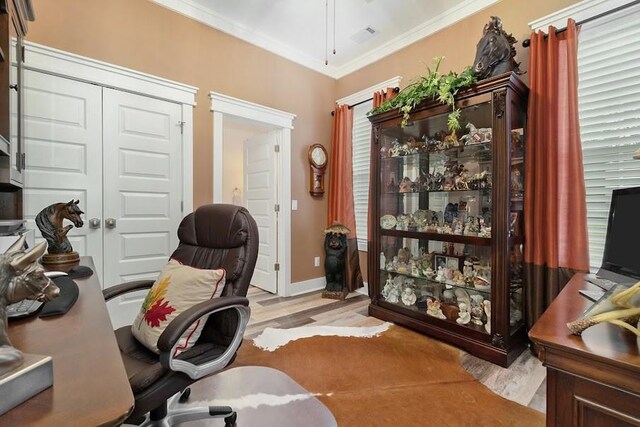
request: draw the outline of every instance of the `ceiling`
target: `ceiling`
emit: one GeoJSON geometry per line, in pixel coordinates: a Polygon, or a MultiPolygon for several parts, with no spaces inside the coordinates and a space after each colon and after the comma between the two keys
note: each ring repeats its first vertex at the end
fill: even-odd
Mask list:
{"type": "Polygon", "coordinates": [[[151,0],[158,4],[265,49],[307,67],[335,78],[340,78],[501,0],[231,0],[151,0]],[[332,53],[334,45],[334,21],[336,55],[332,53]]]}

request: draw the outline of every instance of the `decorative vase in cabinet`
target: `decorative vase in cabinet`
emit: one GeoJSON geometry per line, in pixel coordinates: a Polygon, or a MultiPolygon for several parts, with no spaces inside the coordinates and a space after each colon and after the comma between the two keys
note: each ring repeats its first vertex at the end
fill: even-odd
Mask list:
{"type": "Polygon", "coordinates": [[[402,127],[402,116],[396,109],[369,116],[373,126],[371,162],[375,178],[372,183],[371,208],[375,223],[368,255],[368,274],[371,299],[369,314],[408,327],[458,346],[472,354],[503,366],[508,366],[526,346],[526,333],[524,321],[523,244],[524,152],[528,88],[512,73],[482,81],[456,94],[456,108],[461,109],[460,128],[452,133],[447,127],[447,117],[451,108],[428,99],[414,109],[408,122],[402,127]]]}

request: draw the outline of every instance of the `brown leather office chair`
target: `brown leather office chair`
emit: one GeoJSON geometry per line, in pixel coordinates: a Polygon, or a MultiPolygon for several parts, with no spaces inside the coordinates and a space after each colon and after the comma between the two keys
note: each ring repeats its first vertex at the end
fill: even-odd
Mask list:
{"type": "MultiPolygon", "coordinates": [[[[135,399],[135,408],[125,422],[149,425],[170,425],[191,420],[212,417],[224,417],[227,425],[235,423],[236,414],[228,407],[213,407],[178,409],[172,407],[178,398],[181,403],[189,398],[188,386],[199,379],[225,368],[234,360],[250,315],[249,303],[246,296],[258,254],[258,229],[254,220],[245,208],[233,205],[215,204],[202,206],[183,219],[178,229],[179,245],[170,257],[195,268],[213,269],[224,268],[226,272],[226,283],[221,297],[195,305],[175,318],[161,335],[158,342],[159,355],[152,352],[137,341],[132,334],[130,326],[119,328],[115,333],[135,399]],[[173,350],[182,334],[196,321],[205,315],[209,315],[201,336],[194,347],[173,358],[173,350]]],[[[104,298],[108,300],[128,292],[149,288],[153,285],[153,280],[144,280],[117,285],[104,290],[104,298]]]]}

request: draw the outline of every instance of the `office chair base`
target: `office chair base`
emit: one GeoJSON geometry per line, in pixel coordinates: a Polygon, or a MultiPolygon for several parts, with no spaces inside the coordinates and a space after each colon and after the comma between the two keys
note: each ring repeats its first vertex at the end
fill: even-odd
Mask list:
{"type": "Polygon", "coordinates": [[[234,426],[237,418],[237,414],[230,406],[199,406],[179,407],[187,401],[190,393],[186,389],[185,392],[177,394],[167,401],[167,415],[161,419],[155,420],[151,420],[148,413],[145,420],[140,426],[148,427],[170,427],[180,423],[197,420],[216,418],[224,418],[225,422],[225,426],[234,426]]]}

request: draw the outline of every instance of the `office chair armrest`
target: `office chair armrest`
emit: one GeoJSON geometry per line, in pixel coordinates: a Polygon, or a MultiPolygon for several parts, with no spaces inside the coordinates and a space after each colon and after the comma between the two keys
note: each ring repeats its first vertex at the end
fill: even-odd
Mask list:
{"type": "Polygon", "coordinates": [[[227,297],[219,297],[196,304],[183,312],[171,321],[160,336],[157,343],[158,349],[162,352],[169,351],[176,345],[183,334],[198,320],[204,316],[220,311],[233,306],[240,305],[249,306],[249,300],[244,297],[231,296],[227,297]]]}
{"type": "Polygon", "coordinates": [[[172,321],[159,338],[158,345],[160,352],[160,362],[165,368],[186,373],[191,379],[197,379],[223,369],[233,358],[242,341],[243,335],[249,320],[250,314],[249,302],[247,298],[241,297],[222,297],[200,303],[183,312],[172,321]],[[174,358],[175,349],[183,333],[196,321],[204,316],[230,309],[237,310],[239,321],[233,339],[222,355],[215,359],[201,364],[196,365],[187,361],[174,358]]]}
{"type": "Polygon", "coordinates": [[[128,282],[113,286],[107,288],[103,290],[103,296],[106,302],[107,301],[120,295],[139,290],[148,289],[152,287],[155,282],[154,280],[147,279],[145,280],[140,280],[128,282]]]}

